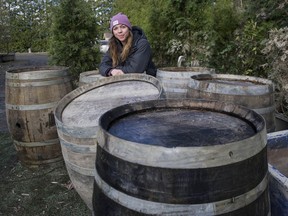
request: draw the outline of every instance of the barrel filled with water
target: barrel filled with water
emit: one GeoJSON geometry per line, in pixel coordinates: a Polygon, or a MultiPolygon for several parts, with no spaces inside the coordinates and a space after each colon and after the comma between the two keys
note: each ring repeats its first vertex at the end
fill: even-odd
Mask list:
{"type": "Polygon", "coordinates": [[[188,85],[187,97],[211,100],[217,100],[234,103],[240,105],[245,106],[257,112],[263,116],[266,122],[266,126],[267,132],[271,132],[275,131],[276,126],[274,113],[275,113],[274,85],[272,81],[267,79],[256,77],[239,75],[227,74],[199,74],[191,77],[188,85]]]}
{"type": "Polygon", "coordinates": [[[261,216],[270,214],[269,200],[267,184],[268,180],[267,155],[265,122],[262,116],[252,110],[234,104],[217,101],[195,100],[173,100],[153,100],[129,104],[112,109],[102,115],[99,122],[97,153],[95,167],[96,167],[93,196],[93,210],[95,215],[123,215],[127,216],[148,215],[242,215],[261,216]]]}

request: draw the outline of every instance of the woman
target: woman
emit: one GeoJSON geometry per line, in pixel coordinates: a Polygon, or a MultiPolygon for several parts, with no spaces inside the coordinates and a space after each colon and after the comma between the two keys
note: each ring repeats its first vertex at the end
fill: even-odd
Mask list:
{"type": "Polygon", "coordinates": [[[112,37],[109,41],[109,49],[104,56],[100,64],[99,69],[100,73],[104,76],[111,76],[120,75],[128,73],[143,73],[145,72],[150,75],[156,76],[157,69],[152,61],[152,55],[150,45],[143,31],[138,27],[134,26],[132,27],[130,22],[127,16],[121,13],[116,14],[118,15],[113,16],[110,22],[110,30],[112,33],[112,37]]]}

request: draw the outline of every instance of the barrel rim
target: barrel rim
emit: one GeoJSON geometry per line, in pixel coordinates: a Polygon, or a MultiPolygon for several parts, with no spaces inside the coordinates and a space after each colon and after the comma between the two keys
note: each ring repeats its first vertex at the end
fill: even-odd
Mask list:
{"type": "Polygon", "coordinates": [[[7,70],[6,73],[12,73],[27,72],[36,71],[40,69],[41,71],[41,69],[44,70],[42,69],[49,70],[65,70],[69,69],[69,67],[63,66],[48,66],[44,65],[42,66],[30,66],[20,67],[16,67],[12,69],[7,70]]]}
{"type": "Polygon", "coordinates": [[[180,100],[174,99],[160,99],[133,103],[120,106],[114,108],[101,115],[99,122],[99,126],[97,134],[98,146],[116,157],[122,158],[133,163],[143,164],[149,166],[153,166],[169,168],[188,168],[211,167],[225,165],[238,162],[251,157],[255,155],[265,148],[267,144],[265,121],[263,117],[256,112],[245,107],[229,103],[218,101],[214,101],[191,99],[184,99],[180,100]],[[251,122],[254,126],[257,133],[252,136],[242,140],[214,146],[184,147],[178,147],[170,148],[149,144],[138,143],[122,139],[111,134],[107,129],[112,121],[131,112],[136,112],[142,109],[149,108],[150,103],[155,106],[150,109],[170,107],[171,108],[179,108],[179,103],[183,106],[188,106],[195,105],[200,107],[202,103],[202,108],[213,107],[217,110],[226,113],[242,115],[241,117],[251,122]],[[212,157],[207,157],[207,152],[214,156],[212,157]],[[239,144],[241,144],[241,148],[239,148],[239,144]]]}
{"type": "Polygon", "coordinates": [[[207,71],[211,72],[215,72],[215,69],[213,68],[197,66],[193,66],[195,67],[166,67],[158,68],[157,71],[162,72],[172,73],[174,72],[178,73],[181,72],[185,73],[186,72],[201,72],[206,70],[207,71]],[[200,69],[202,70],[199,70],[200,69]]]}
{"type": "MultiPolygon", "coordinates": [[[[159,98],[163,93],[163,88],[159,80],[152,76],[145,74],[138,74],[134,73],[136,74],[127,74],[119,76],[114,76],[108,77],[104,79],[99,79],[92,83],[88,83],[84,85],[77,88],[66,95],[59,101],[55,107],[54,112],[55,119],[57,124],[57,128],[59,127],[64,128],[68,130],[82,129],[84,127],[70,126],[66,124],[62,121],[62,114],[65,109],[73,100],[82,95],[96,88],[111,84],[113,83],[131,81],[143,81],[152,84],[158,89],[159,93],[159,98]]],[[[92,129],[96,127],[97,129],[98,125],[93,127],[89,127],[92,129]]]]}
{"type": "MultiPolygon", "coordinates": [[[[192,75],[191,78],[200,82],[208,82],[210,81],[202,80],[200,79],[208,79],[219,78],[224,80],[227,79],[227,80],[229,79],[243,81],[255,81],[258,83],[265,85],[272,86],[274,87],[274,84],[272,80],[267,79],[259,77],[242,75],[230,74],[199,74],[195,75],[192,75]],[[198,80],[199,79],[201,80],[198,80]]],[[[225,85],[226,84],[220,83],[223,85],[225,85]]]]}
{"type": "Polygon", "coordinates": [[[11,69],[6,71],[5,75],[6,81],[11,81],[11,82],[15,81],[19,82],[20,81],[25,81],[29,80],[30,82],[34,82],[35,80],[48,81],[45,79],[60,79],[67,76],[69,72],[69,67],[59,66],[31,66],[29,67],[19,67],[11,69]]]}
{"type": "Polygon", "coordinates": [[[205,92],[226,95],[253,95],[251,96],[266,95],[273,94],[275,90],[275,87],[272,81],[261,78],[255,77],[243,76],[243,77],[235,75],[231,75],[225,76],[227,75],[214,76],[214,74],[202,74],[198,75],[192,76],[188,84],[188,92],[194,90],[201,92],[205,92]],[[252,82],[253,81],[259,83],[260,85],[243,86],[239,85],[233,85],[225,83],[215,82],[210,82],[215,78],[219,78],[223,80],[240,81],[248,81],[252,82]],[[206,80],[197,80],[202,78],[206,80]],[[211,79],[207,80],[210,76],[211,79]]]}

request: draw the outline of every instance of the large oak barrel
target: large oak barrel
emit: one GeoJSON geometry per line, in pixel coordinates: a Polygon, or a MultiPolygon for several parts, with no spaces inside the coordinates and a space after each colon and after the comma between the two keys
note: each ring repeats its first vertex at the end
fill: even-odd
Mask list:
{"type": "Polygon", "coordinates": [[[274,132],[276,126],[274,112],[275,114],[275,110],[274,87],[273,82],[267,79],[260,78],[251,76],[235,75],[229,74],[204,74],[192,76],[188,84],[189,88],[187,94],[189,97],[205,99],[212,100],[219,100],[233,103],[245,106],[257,112],[263,116],[266,122],[266,127],[268,132],[274,132]]]}
{"type": "Polygon", "coordinates": [[[265,121],[259,114],[244,107],[218,101],[194,100],[171,100],[163,100],[145,101],[117,107],[108,111],[101,116],[99,123],[95,178],[93,198],[93,210],[95,215],[115,216],[164,215],[179,216],[190,215],[268,216],[270,211],[268,187],[268,172],[265,121]]]}
{"type": "Polygon", "coordinates": [[[157,71],[157,79],[159,79],[162,85],[166,95],[166,98],[178,98],[182,99],[186,98],[187,95],[188,85],[191,76],[199,74],[214,74],[215,70],[210,68],[202,67],[165,67],[163,68],[159,68],[157,71]]]}
{"type": "Polygon", "coordinates": [[[55,66],[45,66],[41,67],[29,67],[17,68],[6,71],[5,92],[6,112],[8,128],[15,145],[19,159],[24,165],[31,166],[44,164],[58,161],[63,159],[62,157],[61,148],[57,133],[53,111],[59,100],[72,90],[72,85],[68,73],[68,68],[55,66]]]}
{"type": "Polygon", "coordinates": [[[89,83],[92,83],[100,79],[107,78],[103,76],[99,73],[99,70],[94,70],[92,71],[87,71],[80,73],[79,80],[79,84],[77,85],[81,86],[89,83]]]}
{"type": "Polygon", "coordinates": [[[94,173],[94,169],[96,154],[96,147],[97,141],[96,136],[98,128],[98,120],[101,115],[108,110],[117,106],[137,101],[157,99],[162,95],[162,87],[156,78],[145,74],[128,74],[126,75],[108,77],[79,87],[67,95],[60,101],[55,110],[55,117],[65,163],[71,180],[76,190],[81,197],[90,209],[92,209],[92,200],[94,173]]]}

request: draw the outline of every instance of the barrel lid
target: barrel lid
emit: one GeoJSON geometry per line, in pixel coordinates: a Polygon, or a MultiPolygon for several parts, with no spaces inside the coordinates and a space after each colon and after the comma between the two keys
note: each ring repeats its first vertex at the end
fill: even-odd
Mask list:
{"type": "Polygon", "coordinates": [[[71,92],[62,99],[58,104],[55,110],[55,116],[58,121],[69,127],[73,127],[84,128],[98,126],[98,120],[101,115],[108,110],[117,106],[134,102],[139,101],[157,99],[162,95],[162,87],[156,78],[145,74],[125,74],[127,75],[109,77],[104,79],[98,80],[92,83],[80,87],[71,92]]]}

